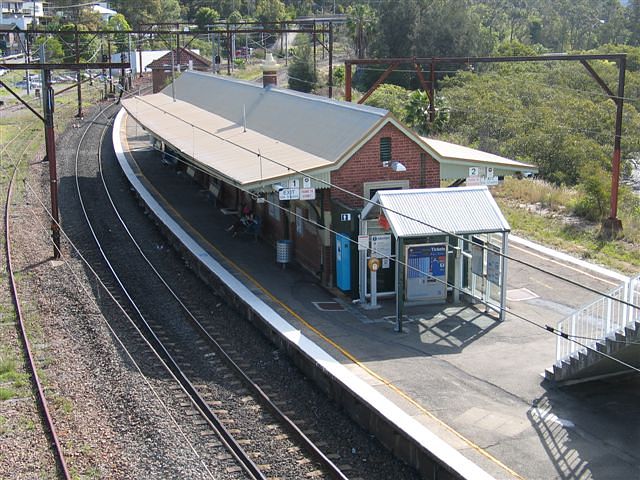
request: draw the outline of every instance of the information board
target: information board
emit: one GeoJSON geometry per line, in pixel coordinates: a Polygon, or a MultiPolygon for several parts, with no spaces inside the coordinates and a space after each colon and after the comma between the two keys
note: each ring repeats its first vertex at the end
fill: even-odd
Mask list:
{"type": "Polygon", "coordinates": [[[419,245],[410,245],[405,248],[407,261],[406,274],[406,284],[405,299],[408,301],[429,301],[427,302],[446,300],[447,290],[447,244],[421,244],[419,245]]]}
{"type": "Polygon", "coordinates": [[[379,235],[370,235],[371,245],[371,256],[380,258],[388,261],[386,262],[383,261],[383,268],[389,268],[389,262],[388,260],[392,253],[392,234],[383,234],[379,235]]]}

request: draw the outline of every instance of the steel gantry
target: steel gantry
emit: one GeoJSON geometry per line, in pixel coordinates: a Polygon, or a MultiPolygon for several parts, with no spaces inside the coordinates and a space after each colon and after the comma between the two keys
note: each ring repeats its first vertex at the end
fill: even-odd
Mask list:
{"type": "Polygon", "coordinates": [[[427,93],[429,101],[429,121],[433,122],[435,118],[435,102],[436,68],[438,64],[447,63],[471,66],[475,63],[536,62],[561,61],[577,61],[581,63],[607,96],[616,105],[614,144],[612,160],[612,172],[610,214],[603,224],[604,229],[608,234],[613,235],[622,230],[622,223],[617,217],[621,154],[621,143],[626,64],[626,53],[617,53],[615,54],[580,54],[576,55],[562,54],[553,54],[534,56],[461,57],[440,57],[422,58],[418,57],[398,58],[363,59],[351,59],[345,60],[345,99],[351,102],[352,92],[352,65],[389,65],[386,69],[363,96],[359,99],[358,103],[362,103],[401,65],[413,65],[421,86],[427,93]],[[613,93],[606,83],[597,73],[590,64],[591,60],[605,60],[617,62],[618,70],[618,78],[617,93],[613,93]],[[424,77],[422,65],[429,65],[430,73],[428,82],[424,77]]]}
{"type": "MultiPolygon", "coordinates": [[[[58,259],[61,253],[59,218],[57,169],[54,124],[54,101],[55,93],[52,86],[51,77],[51,71],[59,69],[81,71],[81,70],[118,67],[129,68],[129,63],[120,63],[114,64],[108,63],[46,63],[0,64],[0,69],[15,70],[41,70],[43,79],[43,114],[39,113],[29,105],[4,82],[0,79],[0,85],[16,98],[41,120],[44,124],[46,158],[49,164],[51,211],[51,222],[52,238],[54,245],[53,258],[58,259]]],[[[77,101],[81,101],[80,94],[77,101]]]]}

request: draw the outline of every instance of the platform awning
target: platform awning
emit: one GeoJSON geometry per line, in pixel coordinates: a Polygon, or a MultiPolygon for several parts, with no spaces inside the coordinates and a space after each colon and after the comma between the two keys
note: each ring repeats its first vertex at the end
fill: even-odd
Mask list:
{"type": "Polygon", "coordinates": [[[534,165],[521,162],[475,149],[440,140],[433,139],[425,137],[420,137],[423,142],[427,145],[428,149],[433,151],[432,154],[440,163],[440,173],[441,179],[453,179],[466,178],[469,174],[469,167],[492,167],[494,170],[494,176],[500,176],[511,175],[515,173],[538,173],[538,167],[534,165]]]}
{"type": "Polygon", "coordinates": [[[486,186],[471,187],[378,191],[372,199],[372,203],[368,203],[363,210],[361,216],[362,220],[378,218],[383,212],[395,236],[401,238],[434,236],[449,232],[459,235],[485,233],[504,233],[510,231],[510,227],[486,186]]]}
{"type": "MultiPolygon", "coordinates": [[[[267,190],[280,179],[288,177],[295,171],[304,171],[331,166],[331,162],[292,146],[251,130],[186,102],[174,99],[162,93],[152,95],[130,98],[122,101],[124,107],[128,113],[155,137],[161,140],[208,173],[229,183],[251,190],[267,190]]],[[[326,185],[318,185],[313,188],[321,188],[326,185]]]]}

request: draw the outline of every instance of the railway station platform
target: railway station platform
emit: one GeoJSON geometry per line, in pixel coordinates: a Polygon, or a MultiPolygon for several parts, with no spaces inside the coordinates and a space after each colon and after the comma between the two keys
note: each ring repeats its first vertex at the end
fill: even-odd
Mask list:
{"type": "MultiPolygon", "coordinates": [[[[189,239],[223,267],[233,281],[238,282],[363,384],[389,402],[389,417],[401,412],[422,428],[412,430],[447,457],[449,448],[461,456],[451,455],[451,462],[468,461],[457,470],[462,478],[533,479],[599,479],[640,478],[640,380],[637,375],[617,377],[561,388],[545,382],[541,373],[554,362],[556,337],[544,329],[593,299],[596,295],[518,263],[509,264],[507,307],[527,321],[508,314],[505,321],[477,306],[445,304],[407,308],[404,332],[395,332],[395,300],[381,300],[379,309],[365,309],[350,302],[338,292],[321,287],[314,277],[293,265],[277,265],[275,248],[248,237],[234,238],[225,230],[236,218],[215,207],[194,180],[162,162],[160,153],[152,149],[144,131],[125,116],[113,137],[117,153],[120,146],[139,189],[144,189],[187,235],[189,239]]],[[[512,239],[509,254],[602,291],[608,291],[620,283],[623,276],[582,262],[574,262],[525,242],[512,239]]]]}

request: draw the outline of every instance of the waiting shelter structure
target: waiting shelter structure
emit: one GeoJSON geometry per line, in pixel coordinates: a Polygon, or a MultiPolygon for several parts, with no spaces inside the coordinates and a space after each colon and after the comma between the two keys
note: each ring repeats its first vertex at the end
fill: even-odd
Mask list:
{"type": "Polygon", "coordinates": [[[455,304],[463,299],[484,304],[487,308],[495,310],[503,321],[505,312],[508,238],[510,227],[486,186],[453,188],[388,190],[379,190],[363,209],[360,217],[359,254],[360,301],[370,308],[376,306],[378,296],[396,296],[396,330],[401,331],[405,305],[444,303],[450,298],[455,304]]]}

